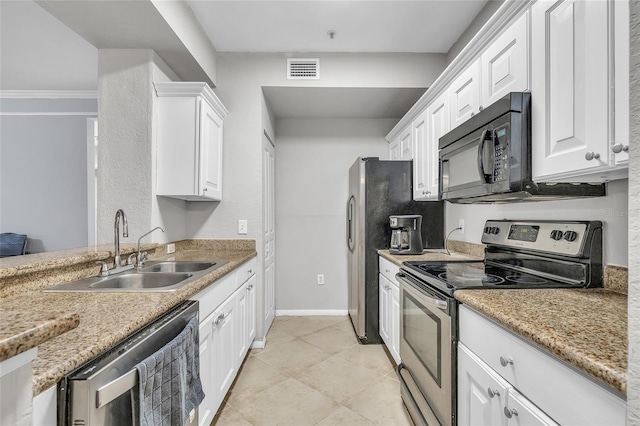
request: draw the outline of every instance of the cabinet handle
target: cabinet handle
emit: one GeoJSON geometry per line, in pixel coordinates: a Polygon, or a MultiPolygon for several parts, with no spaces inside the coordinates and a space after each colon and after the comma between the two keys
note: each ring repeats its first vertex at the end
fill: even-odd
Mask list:
{"type": "Polygon", "coordinates": [[[505,406],[504,409],[504,413],[507,418],[511,418],[514,416],[518,416],[518,412],[516,409],[512,408],[511,409],[505,406]]]}
{"type": "Polygon", "coordinates": [[[629,151],[629,147],[628,145],[624,145],[620,143],[616,144],[612,147],[612,152],[617,154],[624,151],[624,152],[628,152],[629,151]]]}
{"type": "Polygon", "coordinates": [[[247,289],[247,290],[251,290],[253,288],[253,284],[252,284],[248,286],[247,289]]]}
{"type": "Polygon", "coordinates": [[[512,358],[506,358],[501,356],[500,359],[500,364],[504,367],[506,367],[508,365],[513,365],[514,363],[514,362],[512,358]]]}
{"type": "Polygon", "coordinates": [[[390,270],[389,269],[385,269],[385,272],[388,274],[390,274],[390,270]]]}
{"type": "Polygon", "coordinates": [[[252,269],[250,269],[246,272],[249,274],[252,274],[253,273],[252,269]]]}
{"type": "Polygon", "coordinates": [[[431,193],[431,191],[423,191],[423,193],[422,191],[423,195],[430,195],[431,193]]]}
{"type": "Polygon", "coordinates": [[[217,325],[219,324],[226,318],[227,314],[227,313],[222,312],[214,321],[214,324],[217,325]]]}
{"type": "Polygon", "coordinates": [[[494,396],[500,396],[500,394],[499,390],[495,389],[495,390],[489,387],[487,391],[490,398],[494,398],[494,396]]]}
{"type": "Polygon", "coordinates": [[[596,153],[592,152],[594,151],[590,151],[585,154],[585,159],[588,161],[592,161],[593,159],[597,159],[596,160],[600,158],[600,154],[596,153]]]}

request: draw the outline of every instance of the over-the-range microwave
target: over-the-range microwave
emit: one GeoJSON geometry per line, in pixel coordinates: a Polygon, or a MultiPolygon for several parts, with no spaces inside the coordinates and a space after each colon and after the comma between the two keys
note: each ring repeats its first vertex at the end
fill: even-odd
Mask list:
{"type": "Polygon", "coordinates": [[[497,101],[439,139],[439,165],[440,169],[439,194],[442,200],[459,203],[485,203],[527,201],[537,201],[553,199],[601,196],[606,195],[606,185],[585,183],[537,183],[532,181],[531,154],[531,92],[513,92],[497,101]]]}

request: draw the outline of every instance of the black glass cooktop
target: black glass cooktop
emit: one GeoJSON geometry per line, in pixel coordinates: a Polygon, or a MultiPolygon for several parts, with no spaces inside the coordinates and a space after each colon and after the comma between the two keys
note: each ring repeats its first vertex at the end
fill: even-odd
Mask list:
{"type": "Polygon", "coordinates": [[[460,261],[456,262],[427,262],[412,261],[403,263],[403,270],[417,278],[428,283],[446,293],[451,294],[457,289],[490,288],[553,288],[574,287],[574,285],[530,274],[479,262],[460,261]]]}

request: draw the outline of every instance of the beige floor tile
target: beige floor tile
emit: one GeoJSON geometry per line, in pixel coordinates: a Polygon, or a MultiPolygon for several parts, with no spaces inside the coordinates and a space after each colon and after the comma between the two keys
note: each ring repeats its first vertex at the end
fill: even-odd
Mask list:
{"type": "Polygon", "coordinates": [[[395,370],[385,376],[386,377],[398,382],[399,382],[399,378],[395,369],[393,369],[395,370]]]}
{"type": "Polygon", "coordinates": [[[308,343],[297,339],[277,345],[257,355],[258,358],[275,367],[280,369],[282,373],[290,377],[294,377],[320,362],[330,357],[331,355],[308,343]]]}
{"type": "Polygon", "coordinates": [[[299,380],[308,385],[318,390],[339,403],[341,403],[365,391],[370,387],[374,385],[380,380],[381,376],[374,371],[356,364],[340,356],[334,356],[317,364],[309,369],[305,374],[300,376],[299,380]]]}
{"type": "Polygon", "coordinates": [[[262,391],[287,379],[287,376],[283,375],[279,369],[268,364],[256,356],[247,358],[242,367],[237,378],[229,392],[226,400],[229,405],[233,407],[238,400],[244,396],[255,394],[262,391]]]}
{"type": "Polygon", "coordinates": [[[285,321],[277,325],[277,329],[283,331],[291,336],[298,337],[314,333],[323,328],[331,326],[340,322],[345,318],[342,316],[311,316],[309,317],[292,317],[289,321],[285,321]]]}
{"type": "Polygon", "coordinates": [[[314,333],[299,338],[329,353],[335,354],[340,352],[355,344],[358,344],[355,334],[346,332],[336,328],[330,327],[326,327],[314,333]]]}
{"type": "Polygon", "coordinates": [[[404,425],[411,426],[412,422],[405,409],[401,400],[399,383],[389,378],[384,377],[378,382],[369,388],[364,392],[347,401],[343,405],[377,424],[385,425],[402,426],[404,425]]]}
{"type": "Polygon", "coordinates": [[[234,409],[230,407],[227,407],[216,416],[210,426],[252,426],[252,424],[239,413],[234,409]]]}
{"type": "Polygon", "coordinates": [[[318,423],[316,424],[319,426],[364,426],[373,425],[374,423],[346,407],[340,406],[335,410],[326,418],[318,423]]]}
{"type": "Polygon", "coordinates": [[[393,364],[389,359],[382,345],[378,344],[372,344],[364,345],[358,344],[345,349],[338,354],[363,366],[373,370],[383,375],[393,372],[393,364]]]}
{"type": "Polygon", "coordinates": [[[266,337],[266,344],[264,349],[269,349],[271,346],[290,341],[296,338],[295,337],[287,333],[280,328],[276,327],[272,327],[269,331],[266,337]]]}
{"type": "Polygon", "coordinates": [[[313,425],[325,418],[329,412],[333,412],[339,405],[316,390],[294,379],[288,379],[282,382],[248,398],[234,408],[252,424],[257,426],[264,425],[274,426],[279,425],[289,425],[296,426],[313,425]]]}
{"type": "Polygon", "coordinates": [[[337,328],[343,331],[348,332],[354,335],[355,337],[355,331],[351,322],[350,318],[347,316],[341,321],[337,323],[332,325],[332,327],[337,328]]]}

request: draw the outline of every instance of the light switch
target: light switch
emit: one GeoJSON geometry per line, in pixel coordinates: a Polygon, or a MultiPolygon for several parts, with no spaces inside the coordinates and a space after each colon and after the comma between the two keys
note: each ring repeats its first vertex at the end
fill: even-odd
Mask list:
{"type": "Polygon", "coordinates": [[[247,220],[238,220],[238,234],[241,235],[246,235],[247,233],[248,228],[248,224],[247,220]]]}

